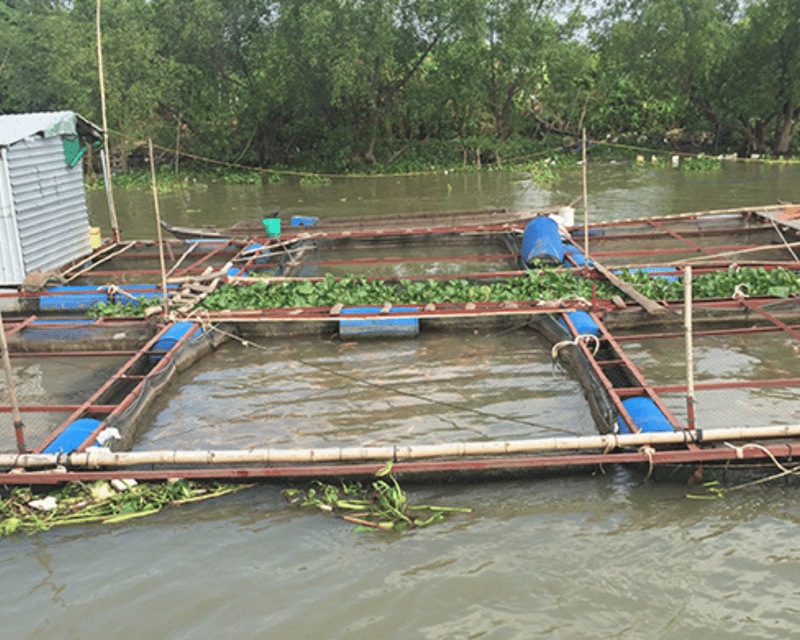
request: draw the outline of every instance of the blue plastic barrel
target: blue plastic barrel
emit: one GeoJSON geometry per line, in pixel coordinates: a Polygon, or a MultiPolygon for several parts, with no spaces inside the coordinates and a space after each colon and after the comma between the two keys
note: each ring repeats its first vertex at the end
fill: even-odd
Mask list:
{"type": "Polygon", "coordinates": [[[419,311],[418,307],[392,307],[388,314],[380,314],[382,307],[352,307],[346,309],[342,309],[341,314],[375,314],[376,317],[347,319],[340,319],[339,333],[341,337],[379,337],[383,336],[396,337],[402,337],[415,336],[419,334],[419,321],[418,317],[404,318],[392,318],[391,313],[409,313],[419,311]]]}
{"type": "MultiPolygon", "coordinates": [[[[187,321],[175,323],[153,344],[151,351],[162,351],[167,352],[173,348],[177,342],[189,332],[195,323],[187,321]]],[[[156,354],[149,356],[150,363],[155,363],[159,361],[163,358],[163,354],[156,354]]],[[[189,339],[192,339],[203,333],[202,328],[199,327],[189,339]]]]}
{"type": "Polygon", "coordinates": [[[95,286],[58,286],[46,290],[45,293],[55,293],[59,295],[42,295],[39,300],[39,306],[40,310],[57,310],[86,311],[93,305],[100,302],[104,303],[108,302],[108,297],[105,290],[100,290],[95,286]]]}
{"type": "MultiPolygon", "coordinates": [[[[574,326],[579,335],[583,335],[590,334],[598,337],[602,334],[599,327],[593,319],[587,312],[581,310],[577,310],[566,314],[574,326]]],[[[569,328],[562,315],[557,321],[569,331],[569,328]]]]}
{"type": "MultiPolygon", "coordinates": [[[[634,397],[624,400],[622,404],[641,433],[652,432],[667,432],[675,429],[663,413],[649,397],[634,397]]],[[[620,429],[620,433],[631,433],[626,424],[621,416],[617,416],[617,421],[620,429]]]]}
{"type": "MultiPolygon", "coordinates": [[[[101,423],[98,419],[84,418],[71,422],[43,451],[43,453],[50,453],[69,452],[78,448],[101,423]]],[[[95,442],[92,446],[96,446],[95,442]]]]}
{"type": "Polygon", "coordinates": [[[564,256],[564,249],[557,223],[548,217],[536,217],[526,225],[522,240],[520,253],[523,263],[527,265],[536,260],[551,264],[562,264],[564,256]]]}
{"type": "Polygon", "coordinates": [[[55,318],[51,319],[41,319],[33,320],[29,325],[64,325],[87,324],[92,324],[97,322],[97,319],[93,318],[80,318],[58,319],[55,318]]]}
{"type": "MultiPolygon", "coordinates": [[[[565,255],[563,261],[565,265],[571,266],[566,256],[569,254],[578,266],[584,266],[586,263],[585,255],[581,249],[575,245],[571,244],[564,244],[564,249],[565,255]]],[[[590,257],[588,261],[588,266],[593,266],[593,262],[590,257]]]]}
{"type": "MultiPolygon", "coordinates": [[[[633,268],[629,269],[629,273],[641,272],[646,273],[652,277],[664,279],[668,281],[677,281],[679,278],[674,267],[644,267],[640,268],[633,268]]],[[[614,270],[613,273],[620,273],[620,270],[614,270]]]]}
{"type": "Polygon", "coordinates": [[[302,216],[293,216],[291,219],[291,226],[313,226],[320,220],[316,217],[302,216]]]}

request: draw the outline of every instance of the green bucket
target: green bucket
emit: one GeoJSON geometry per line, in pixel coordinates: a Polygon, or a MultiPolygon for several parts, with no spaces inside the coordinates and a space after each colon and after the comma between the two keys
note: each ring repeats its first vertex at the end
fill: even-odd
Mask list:
{"type": "Polygon", "coordinates": [[[281,231],[281,220],[278,218],[264,218],[263,223],[265,228],[266,236],[270,238],[279,238],[281,231]]]}

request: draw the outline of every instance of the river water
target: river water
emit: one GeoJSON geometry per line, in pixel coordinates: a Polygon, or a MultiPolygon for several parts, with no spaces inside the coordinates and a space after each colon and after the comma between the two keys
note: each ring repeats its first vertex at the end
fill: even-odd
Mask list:
{"type": "MultiPolygon", "coordinates": [[[[472,507],[437,526],[398,534],[362,534],[332,516],[286,505],[277,486],[259,485],[210,502],[166,509],[153,516],[116,525],[75,527],[0,540],[0,588],[4,633],[7,638],[341,638],[455,639],[470,638],[786,638],[800,632],[800,513],[797,485],[772,483],[729,492],[720,500],[694,500],[685,496],[698,490],[676,482],[646,482],[633,470],[611,468],[591,476],[407,487],[411,503],[472,507]]],[[[229,343],[187,371],[148,412],[134,447],[277,446],[506,438],[593,431],[576,383],[551,367],[548,348],[524,328],[504,332],[422,337],[404,341],[347,342],[327,339],[261,343],[255,348],[229,343]]],[[[505,172],[336,180],[329,186],[306,190],[292,184],[251,187],[218,185],[161,195],[161,215],[177,225],[227,224],[281,212],[322,217],[508,206],[518,209],[567,203],[582,192],[580,172],[575,170],[547,189],[505,172]]],[[[718,172],[686,174],[662,168],[607,164],[589,167],[590,213],[596,220],[800,200],[800,182],[793,167],[735,163],[718,172]]],[[[695,340],[698,380],[800,375],[800,360],[784,339],[695,340]]],[[[793,390],[698,394],[698,422],[702,427],[795,422],[800,398],[793,390]]],[[[656,384],[679,383],[682,374],[681,345],[641,341],[623,346],[656,384]]],[[[146,192],[116,194],[122,237],[154,237],[153,208],[146,192]]],[[[101,192],[89,196],[92,220],[108,231],[101,192]]],[[[668,398],[672,410],[683,419],[682,398],[668,398]]]]}

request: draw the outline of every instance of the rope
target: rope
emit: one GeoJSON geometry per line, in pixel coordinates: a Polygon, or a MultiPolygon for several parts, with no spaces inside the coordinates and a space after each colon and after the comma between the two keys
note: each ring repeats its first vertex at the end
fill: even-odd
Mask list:
{"type": "MultiPolygon", "coordinates": [[[[601,455],[606,455],[615,449],[619,448],[619,443],[617,435],[617,432],[615,432],[610,434],[606,434],[606,445],[601,455]]],[[[604,465],[601,461],[598,466],[601,473],[605,475],[604,465]]],[[[619,429],[618,428],[615,424],[615,428],[619,429]]]]}
{"type": "Polygon", "coordinates": [[[651,477],[654,469],[654,463],[653,456],[655,452],[652,446],[647,445],[643,445],[638,451],[643,454],[647,457],[649,465],[648,471],[646,476],[643,481],[643,483],[648,481],[651,477]]]}
{"type": "MultiPolygon", "coordinates": [[[[165,147],[152,143],[155,149],[190,159],[211,164],[260,173],[280,175],[315,176],[330,178],[359,178],[363,179],[427,175],[475,170],[473,165],[443,169],[400,173],[381,173],[361,174],[357,173],[341,174],[330,174],[282,169],[271,169],[240,164],[238,161],[233,162],[223,161],[165,147]]],[[[590,139],[586,141],[587,148],[596,145],[642,152],[654,155],[679,155],[693,158],[699,154],[661,149],[656,149],[590,139]]],[[[644,168],[629,162],[633,166],[668,178],[703,184],[743,184],[766,180],[782,175],[782,173],[755,179],[738,181],[705,181],[680,178],[644,168]]],[[[504,161],[506,165],[513,166],[540,157],[553,156],[559,152],[563,153],[563,147],[545,149],[523,156],[514,156],[504,161]]],[[[753,162],[764,164],[797,164],[798,160],[772,160],[764,158],[732,158],[730,160],[746,163],[753,162]]],[[[127,135],[122,132],[106,128],[107,135],[112,133],[126,140],[138,140],[138,135],[127,135]]],[[[501,165],[497,162],[487,162],[485,166],[501,165]]],[[[252,141],[252,135],[242,154],[246,151],[252,141]]],[[[428,141],[420,141],[413,146],[421,146],[428,141]]]]}
{"type": "MultiPolygon", "coordinates": [[[[747,448],[755,448],[764,452],[781,472],[738,485],[725,490],[717,489],[715,492],[720,498],[725,492],[738,490],[749,487],[758,485],[790,475],[794,475],[800,473],[800,464],[792,468],[787,468],[782,465],[769,450],[761,445],[754,443],[748,443],[738,447],[725,441],[724,445],[735,450],[737,459],[744,459],[744,450],[747,448]]],[[[689,495],[688,497],[698,497],[689,495]]]]}
{"type": "Polygon", "coordinates": [[[757,443],[748,443],[738,447],[725,441],[724,445],[735,450],[736,451],[737,459],[744,459],[744,449],[749,448],[754,448],[765,452],[779,470],[784,474],[792,473],[792,471],[783,466],[767,448],[757,443]]]}
{"type": "Polygon", "coordinates": [[[600,340],[594,334],[580,334],[571,340],[564,340],[554,344],[551,351],[552,359],[556,360],[561,349],[562,349],[568,346],[578,346],[580,340],[583,339],[587,341],[594,340],[595,345],[591,355],[595,356],[599,350],[600,346],[600,340]]]}
{"type": "Polygon", "coordinates": [[[127,297],[133,301],[139,300],[134,296],[123,289],[117,285],[113,284],[108,284],[110,285],[98,287],[97,291],[106,291],[108,295],[115,296],[118,294],[121,294],[127,297]]]}
{"type": "Polygon", "coordinates": [[[747,283],[740,283],[736,285],[732,297],[734,300],[745,299],[749,297],[750,288],[747,283]],[[747,294],[743,292],[743,288],[747,290],[747,294]]]}

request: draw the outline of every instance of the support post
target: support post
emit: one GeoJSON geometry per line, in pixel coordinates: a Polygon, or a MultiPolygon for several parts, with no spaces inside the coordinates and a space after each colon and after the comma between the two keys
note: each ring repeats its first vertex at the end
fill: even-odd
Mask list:
{"type": "Polygon", "coordinates": [[[96,0],[96,28],[97,46],[98,66],[103,133],[103,149],[101,156],[106,194],[108,203],[112,229],[112,236],[115,243],[119,243],[120,237],[112,190],[110,182],[111,177],[110,173],[108,135],[108,131],[105,98],[104,75],[102,55],[101,23],[100,18],[101,14],[100,5],[101,0],[96,0]]]}
{"type": "Polygon", "coordinates": [[[692,324],[692,267],[687,265],[684,269],[684,284],[685,288],[684,299],[685,356],[686,362],[687,390],[687,421],[689,429],[693,430],[696,428],[695,419],[695,413],[694,368],[693,347],[692,324]]]}
{"type": "Polygon", "coordinates": [[[19,409],[10,361],[2,316],[2,312],[0,312],[0,350],[2,353],[2,361],[6,376],[11,403],[15,434],[18,452],[23,454],[26,450],[24,438],[24,427],[19,409]]]}
{"type": "Polygon", "coordinates": [[[168,315],[169,307],[169,300],[168,295],[164,252],[158,196],[155,171],[153,148],[152,139],[148,139],[149,158],[151,170],[152,189],[153,193],[159,254],[162,286],[163,304],[164,316],[168,315]]]}
{"type": "Polygon", "coordinates": [[[587,148],[586,131],[584,127],[583,131],[582,154],[583,186],[584,229],[584,271],[588,276],[589,266],[589,244],[588,221],[588,196],[587,173],[587,148]]]}

